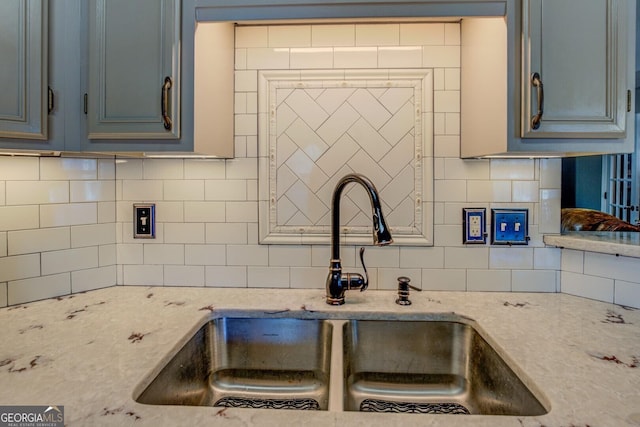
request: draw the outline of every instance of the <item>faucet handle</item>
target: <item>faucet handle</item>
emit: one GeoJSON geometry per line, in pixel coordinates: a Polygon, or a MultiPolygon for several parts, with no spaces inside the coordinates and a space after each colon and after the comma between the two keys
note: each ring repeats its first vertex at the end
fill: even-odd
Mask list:
{"type": "Polygon", "coordinates": [[[361,292],[367,289],[369,280],[368,273],[365,264],[364,260],[364,256],[365,248],[361,247],[359,252],[360,256],[361,263],[364,271],[365,276],[364,278],[364,282],[361,288],[360,287],[361,292]]]}

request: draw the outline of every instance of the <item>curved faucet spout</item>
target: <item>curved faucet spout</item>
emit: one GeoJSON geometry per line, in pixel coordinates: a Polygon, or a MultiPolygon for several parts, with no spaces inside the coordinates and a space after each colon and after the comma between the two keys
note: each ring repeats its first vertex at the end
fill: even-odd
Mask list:
{"type": "MultiPolygon", "coordinates": [[[[332,196],[331,250],[330,270],[326,285],[327,297],[327,304],[338,305],[344,304],[344,292],[348,289],[360,288],[362,291],[368,287],[368,281],[360,275],[351,273],[343,274],[340,259],[340,201],[343,191],[347,184],[355,182],[361,185],[366,189],[370,199],[372,209],[373,231],[373,243],[379,246],[391,244],[393,239],[383,216],[378,192],[374,184],[364,175],[353,173],[345,176],[337,183],[332,196]]],[[[364,268],[364,260],[362,254],[365,250],[361,249],[361,258],[364,268]]]]}

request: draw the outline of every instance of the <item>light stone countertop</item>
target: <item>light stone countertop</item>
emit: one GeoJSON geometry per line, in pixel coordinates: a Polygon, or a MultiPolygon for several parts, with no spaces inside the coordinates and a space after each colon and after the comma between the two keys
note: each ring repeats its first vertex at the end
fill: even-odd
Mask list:
{"type": "Polygon", "coordinates": [[[1,309],[2,339],[0,343],[0,405],[64,405],[67,426],[282,426],[286,425],[323,426],[498,426],[529,427],[640,426],[640,311],[562,294],[430,292],[411,293],[412,305],[403,307],[394,304],[395,293],[390,291],[347,292],[347,305],[335,308],[324,303],[323,290],[113,287],[106,289],[1,309]],[[180,343],[218,310],[258,310],[266,316],[271,312],[288,310],[292,316],[355,317],[395,318],[406,315],[415,318],[454,312],[474,319],[478,325],[542,394],[550,407],[549,414],[533,417],[453,415],[380,414],[349,412],[159,406],[138,404],[133,399],[134,390],[154,368],[178,349],[180,343]]]}
{"type": "Polygon", "coordinates": [[[640,258],[640,232],[617,232],[595,231],[583,231],[579,232],[570,232],[560,235],[544,235],[543,240],[545,244],[564,248],[609,254],[640,258]]]}

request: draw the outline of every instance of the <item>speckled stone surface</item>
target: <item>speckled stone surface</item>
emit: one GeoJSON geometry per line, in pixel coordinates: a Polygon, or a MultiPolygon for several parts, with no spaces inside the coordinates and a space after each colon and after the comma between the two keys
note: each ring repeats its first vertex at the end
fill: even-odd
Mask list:
{"type": "Polygon", "coordinates": [[[570,249],[581,250],[609,254],[640,258],[640,233],[636,232],[571,232],[561,235],[546,235],[542,238],[545,244],[570,249]]]}
{"type": "Polygon", "coordinates": [[[2,339],[0,343],[0,404],[65,405],[66,424],[70,426],[201,426],[282,426],[286,425],[323,426],[511,426],[515,427],[592,426],[640,426],[640,311],[562,294],[421,292],[412,294],[413,305],[404,307],[394,304],[395,293],[383,291],[353,292],[347,294],[347,304],[340,307],[326,306],[322,290],[227,289],[115,287],[97,291],[1,309],[2,339]],[[308,411],[161,406],[145,405],[134,402],[134,394],[146,377],[174,352],[210,315],[254,309],[257,315],[270,317],[275,312],[308,317],[428,318],[453,312],[475,319],[478,327],[528,379],[551,409],[547,415],[533,417],[449,415],[379,414],[333,411],[308,411]]]}

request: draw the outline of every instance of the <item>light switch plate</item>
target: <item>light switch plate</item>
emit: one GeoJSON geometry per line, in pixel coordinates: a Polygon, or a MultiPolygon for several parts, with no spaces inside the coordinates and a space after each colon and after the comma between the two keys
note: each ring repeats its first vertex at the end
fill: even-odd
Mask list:
{"type": "Polygon", "coordinates": [[[151,203],[137,203],[133,205],[133,238],[155,238],[155,204],[151,203]]]}
{"type": "Polygon", "coordinates": [[[491,243],[495,245],[528,245],[529,238],[528,233],[528,209],[492,209],[492,224],[491,243]]]}
{"type": "Polygon", "coordinates": [[[463,208],[463,244],[485,244],[487,235],[486,230],[486,208],[463,208]]]}

